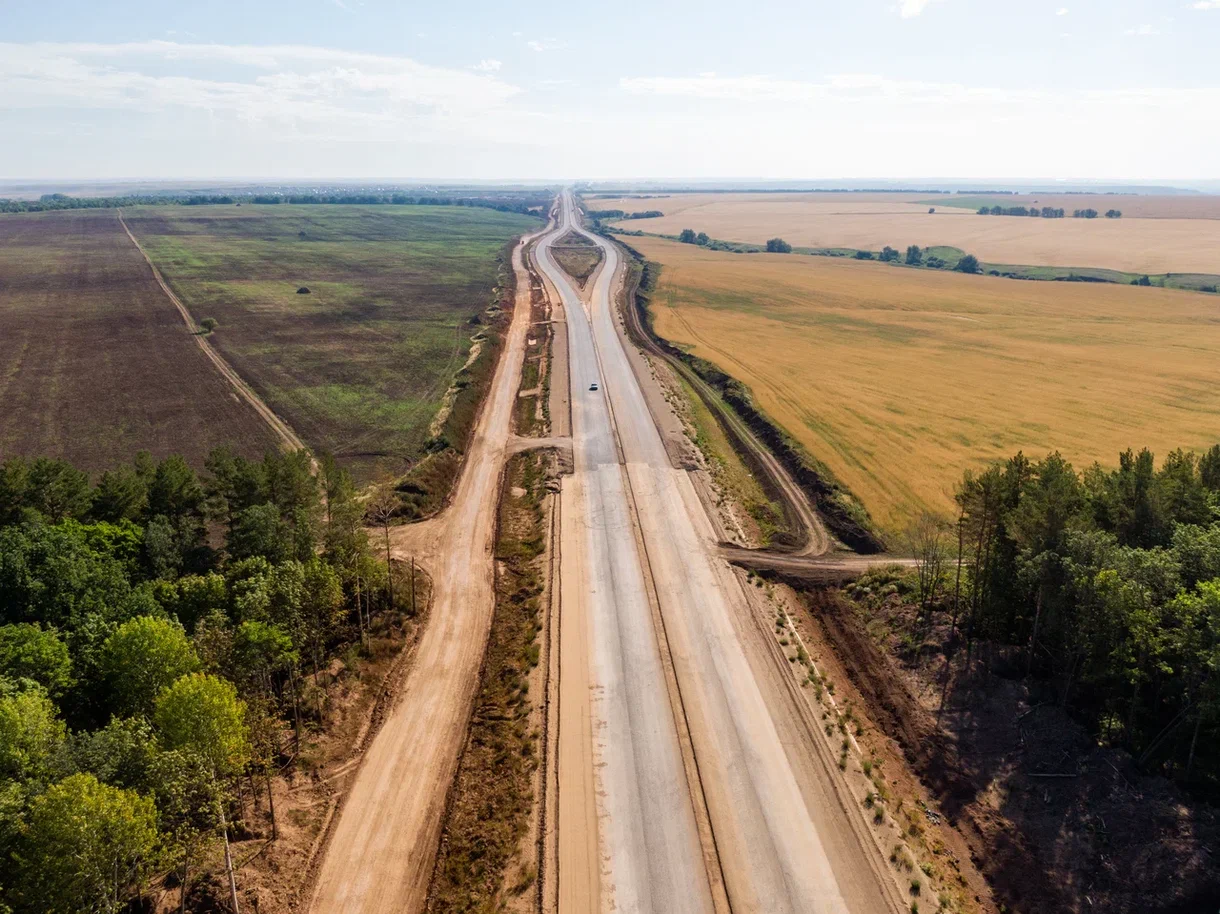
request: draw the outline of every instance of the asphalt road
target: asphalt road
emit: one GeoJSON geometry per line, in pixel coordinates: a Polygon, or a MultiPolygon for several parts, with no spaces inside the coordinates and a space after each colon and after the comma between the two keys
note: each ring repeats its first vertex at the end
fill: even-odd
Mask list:
{"type": "MultiPolygon", "coordinates": [[[[780,699],[762,693],[742,620],[750,611],[739,579],[717,554],[712,528],[687,473],[672,467],[615,325],[610,295],[619,259],[614,245],[590,235],[607,257],[585,303],[549,255],[548,246],[575,223],[571,199],[564,194],[559,229],[538,243],[538,263],[563,298],[569,340],[575,474],[564,482],[563,525],[580,524],[584,537],[564,537],[560,576],[589,582],[570,605],[566,583],[560,615],[587,614],[591,641],[592,726],[601,862],[600,909],[633,912],[707,911],[712,909],[712,886],[721,875],[733,911],[877,914],[894,909],[856,841],[844,811],[806,805],[834,791],[797,780],[820,776],[808,760],[809,747],[778,727],[768,704],[780,699]],[[716,858],[709,861],[695,825],[702,802],[710,819],[716,858]],[[683,767],[679,737],[688,728],[698,771],[698,784],[683,767]],[[679,722],[664,677],[671,661],[681,696],[679,722]],[[653,586],[658,613],[650,612],[649,585],[653,586]]],[[[560,760],[560,794],[568,780],[560,760]]],[[[561,813],[559,842],[566,841],[561,813]]]]}

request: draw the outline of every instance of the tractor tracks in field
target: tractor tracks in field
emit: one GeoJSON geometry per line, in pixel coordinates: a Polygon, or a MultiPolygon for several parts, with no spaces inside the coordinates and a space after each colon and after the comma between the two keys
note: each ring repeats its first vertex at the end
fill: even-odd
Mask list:
{"type": "Polygon", "coordinates": [[[120,224],[149,267],[155,280],[168,299],[175,307],[203,353],[232,387],[238,396],[254,409],[270,428],[286,450],[307,450],[306,445],[293,429],[281,418],[267,404],[197,329],[198,325],[181,299],[170,287],[126,222],[120,208],[116,212],[120,224]]]}

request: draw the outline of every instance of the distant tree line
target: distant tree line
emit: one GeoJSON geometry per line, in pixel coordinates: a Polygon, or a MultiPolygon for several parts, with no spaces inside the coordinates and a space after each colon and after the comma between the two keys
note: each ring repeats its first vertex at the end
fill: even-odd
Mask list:
{"type": "Polygon", "coordinates": [[[1047,207],[1038,208],[1021,206],[1004,207],[998,206],[987,206],[979,207],[978,215],[1016,216],[1028,216],[1046,218],[1065,218],[1065,210],[1061,208],[1047,207]]]}
{"type": "Polygon", "coordinates": [[[264,194],[243,195],[133,195],[113,197],[73,197],[60,194],[45,195],[38,201],[14,200],[0,200],[0,213],[25,213],[72,209],[112,208],[130,206],[188,205],[235,205],[244,203],[261,205],[290,204],[414,205],[479,207],[530,215],[534,209],[546,212],[551,196],[542,194],[507,197],[492,195],[483,196],[417,195],[394,193],[264,194]]]}
{"type": "Polygon", "coordinates": [[[945,533],[949,553],[956,552],[965,568],[963,575],[946,571],[941,603],[951,614],[951,637],[964,637],[969,657],[980,642],[1017,650],[1004,655],[1045,682],[1052,699],[1089,719],[1100,739],[1129,748],[1144,766],[1159,767],[1186,780],[1206,778],[1213,788],[1220,787],[1220,448],[1217,444],[1201,456],[1177,449],[1158,468],[1150,451],[1122,453],[1116,470],[1094,464],[1079,473],[1057,452],[1036,463],[1021,454],[979,473],[967,472],[956,490],[957,518],[945,533]]]}
{"type": "Polygon", "coordinates": [[[21,914],[86,911],[113,913],[128,907],[153,875],[174,870],[184,898],[211,842],[227,843],[234,824],[265,790],[272,838],[277,830],[270,776],[298,752],[303,730],[323,722],[327,714],[324,681],[333,656],[344,651],[349,668],[371,624],[394,605],[392,581],[368,546],[363,509],[347,473],[325,458],[316,477],[307,453],[275,454],[251,462],[224,448],[211,452],[201,478],[179,456],[156,461],[141,453],[133,464],[103,473],[96,483],[64,460],[12,458],[0,465],[0,909],[21,914]]]}
{"type": "MultiPolygon", "coordinates": [[[[804,188],[750,187],[694,187],[689,185],[653,188],[650,194],[631,194],[616,190],[609,191],[605,188],[592,188],[585,185],[577,185],[576,191],[589,199],[650,199],[669,196],[676,193],[729,194],[751,193],[762,194],[846,194],[864,193],[885,194],[919,194],[935,196],[950,196],[954,191],[932,188],[867,188],[828,188],[808,187],[804,188]]],[[[994,193],[989,191],[980,191],[976,193],[994,193]]],[[[1016,193],[1005,191],[999,193],[1016,193]]]]}
{"type": "MultiPolygon", "coordinates": [[[[1019,217],[1028,216],[1046,218],[1064,218],[1066,214],[1066,209],[1046,206],[1041,208],[1020,206],[1005,207],[997,206],[982,206],[977,211],[979,215],[1015,216],[1019,217]]],[[[1092,219],[1097,218],[1099,214],[1097,210],[1090,208],[1073,210],[1072,214],[1073,218],[1081,218],[1092,219]]],[[[1115,219],[1122,217],[1122,211],[1115,209],[1110,209],[1104,214],[1106,218],[1115,219]]]]}
{"type": "Polygon", "coordinates": [[[640,219],[660,217],[664,215],[663,211],[657,210],[652,210],[633,212],[628,213],[620,209],[603,209],[599,210],[588,210],[589,217],[596,220],[619,219],[640,219]]]}

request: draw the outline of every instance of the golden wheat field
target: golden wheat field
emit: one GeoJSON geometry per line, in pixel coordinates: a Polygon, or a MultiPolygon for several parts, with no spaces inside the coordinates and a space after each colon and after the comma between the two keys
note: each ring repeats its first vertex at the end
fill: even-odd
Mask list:
{"type": "Polygon", "coordinates": [[[1220,218],[1204,218],[1204,214],[1219,214],[1215,197],[1181,199],[1203,201],[1192,206],[1173,197],[1150,198],[1062,195],[1039,197],[990,196],[981,202],[1005,205],[1057,205],[1068,209],[1069,218],[1051,219],[977,215],[975,209],[948,205],[943,199],[899,194],[679,194],[651,199],[590,199],[585,202],[590,209],[661,210],[664,217],[625,221],[624,227],[655,234],[676,235],[687,227],[721,240],[760,243],[778,235],[797,247],[841,247],[879,250],[887,244],[903,251],[909,245],[958,247],[988,263],[1110,269],[1141,273],[1220,273],[1220,218]],[[1070,219],[1072,208],[1122,209],[1123,219],[1070,219]],[[1155,218],[1135,216],[1133,211],[1159,215],[1155,218]],[[1171,215],[1190,212],[1195,218],[1171,215]]]}
{"type": "Polygon", "coordinates": [[[1121,449],[1148,446],[1160,457],[1176,446],[1199,449],[1220,441],[1220,299],[1206,294],[1127,286],[1019,281],[807,256],[721,253],[660,239],[629,238],[634,248],[664,265],[653,301],[657,331],[750,385],[762,407],[835,472],[865,504],[884,530],[893,533],[924,508],[950,512],[952,491],[963,471],[1022,450],[1036,458],[1056,448],[1078,465],[1115,462],[1121,449]]]}

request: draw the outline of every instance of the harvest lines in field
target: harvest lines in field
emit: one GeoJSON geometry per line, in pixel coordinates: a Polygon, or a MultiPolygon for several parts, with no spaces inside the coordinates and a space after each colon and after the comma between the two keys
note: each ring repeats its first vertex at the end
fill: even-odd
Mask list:
{"type": "Polygon", "coordinates": [[[882,264],[763,254],[744,257],[651,238],[631,238],[634,247],[664,267],[653,301],[657,333],[709,360],[751,387],[762,407],[819,458],[863,501],[883,528],[894,531],[922,509],[950,510],[952,487],[964,469],[1023,449],[1035,457],[1057,448],[1076,463],[1110,462],[1134,440],[1161,452],[1180,445],[1205,447],[1220,429],[1220,367],[1213,356],[1220,346],[1220,310],[1212,296],[1178,291],[1089,284],[1027,283],[930,271],[896,270],[882,264]]]}

